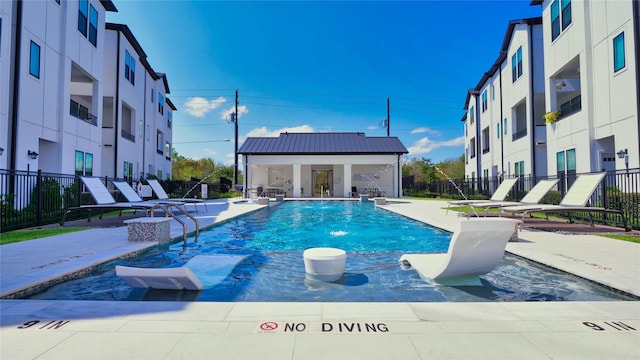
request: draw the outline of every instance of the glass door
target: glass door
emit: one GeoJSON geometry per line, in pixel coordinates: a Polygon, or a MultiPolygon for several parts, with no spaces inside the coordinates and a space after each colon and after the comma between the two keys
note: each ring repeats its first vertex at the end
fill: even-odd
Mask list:
{"type": "Polygon", "coordinates": [[[333,187],[333,170],[312,170],[313,192],[313,196],[331,196],[333,187]]]}

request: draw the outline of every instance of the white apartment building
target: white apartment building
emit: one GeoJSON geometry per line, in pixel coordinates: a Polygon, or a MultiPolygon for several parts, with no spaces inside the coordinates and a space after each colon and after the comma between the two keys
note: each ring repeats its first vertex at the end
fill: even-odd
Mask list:
{"type": "Polygon", "coordinates": [[[3,2],[0,22],[2,37],[1,87],[2,95],[0,147],[4,148],[1,167],[18,170],[39,169],[48,172],[59,172],[73,174],[76,169],[75,150],[85,153],[81,170],[90,173],[100,168],[101,132],[99,121],[101,116],[104,49],[104,27],[106,11],[117,11],[112,2],[91,0],[71,1],[48,0],[44,1],[19,1],[3,2]]]}
{"type": "Polygon", "coordinates": [[[146,178],[152,175],[162,179],[171,178],[172,111],[177,110],[166,94],[170,92],[166,74],[155,72],[148,62],[146,54],[130,30],[126,25],[107,23],[106,28],[105,51],[106,55],[104,72],[105,84],[103,107],[102,137],[103,144],[102,153],[103,175],[120,178],[146,178]]]}
{"type": "Polygon", "coordinates": [[[0,169],[40,171],[55,173],[118,177],[136,177],[152,175],[165,179],[171,176],[171,132],[172,113],[176,108],[166,96],[169,92],[166,75],[155,72],[147,62],[146,55],[127,27],[114,25],[115,29],[109,29],[105,21],[106,11],[118,11],[111,0],[51,0],[29,1],[0,1],[0,169]]]}
{"type": "Polygon", "coordinates": [[[640,150],[639,146],[640,80],[638,60],[640,56],[640,23],[638,1],[627,0],[609,1],[533,0],[531,5],[541,5],[542,11],[541,25],[534,18],[510,22],[498,59],[473,90],[468,91],[465,107],[467,112],[463,118],[466,144],[466,176],[474,178],[501,175],[532,175],[538,177],[564,175],[589,172],[621,170],[640,167],[640,150]],[[556,121],[548,124],[545,117],[548,113],[557,113],[556,121]]]}
{"type": "Polygon", "coordinates": [[[542,5],[545,56],[544,61],[546,85],[546,112],[557,111],[561,114],[554,124],[546,127],[549,170],[549,174],[621,170],[627,167],[636,168],[640,167],[639,131],[640,93],[639,57],[640,41],[638,1],[627,0],[607,1],[594,1],[549,0],[545,1],[532,1],[532,5],[542,5]]]}
{"type": "Polygon", "coordinates": [[[487,72],[481,78],[476,87],[468,91],[465,103],[466,114],[463,118],[465,133],[465,173],[468,178],[483,178],[531,174],[546,176],[546,153],[544,125],[544,79],[541,17],[511,21],[508,26],[498,58],[487,72]]]}

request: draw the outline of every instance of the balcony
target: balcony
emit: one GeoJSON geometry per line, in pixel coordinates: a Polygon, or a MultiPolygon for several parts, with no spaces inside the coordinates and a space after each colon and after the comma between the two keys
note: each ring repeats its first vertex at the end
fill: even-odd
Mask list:
{"type": "Polygon", "coordinates": [[[70,115],[75,117],[86,122],[95,126],[97,126],[97,118],[95,115],[88,113],[88,108],[84,106],[73,100],[70,100],[70,115]]]}

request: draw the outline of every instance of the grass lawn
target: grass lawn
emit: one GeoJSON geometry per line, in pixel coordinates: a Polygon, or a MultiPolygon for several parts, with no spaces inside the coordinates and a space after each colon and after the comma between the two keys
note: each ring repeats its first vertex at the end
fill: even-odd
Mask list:
{"type": "Polygon", "coordinates": [[[36,228],[32,229],[17,230],[4,233],[0,234],[0,245],[2,245],[35,239],[68,233],[85,230],[90,228],[81,227],[76,228],[63,228],[41,229],[36,228]]]}
{"type": "Polygon", "coordinates": [[[601,236],[613,239],[619,240],[632,242],[636,243],[640,243],[640,236],[628,235],[627,235],[607,234],[605,235],[599,235],[601,236]]]}

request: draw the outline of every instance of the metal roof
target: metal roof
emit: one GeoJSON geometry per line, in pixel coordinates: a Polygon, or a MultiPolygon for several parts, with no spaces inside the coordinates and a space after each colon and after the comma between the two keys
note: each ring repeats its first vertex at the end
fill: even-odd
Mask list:
{"type": "Polygon", "coordinates": [[[292,154],[399,154],[409,153],[397,137],[368,137],[363,133],[282,133],[277,137],[248,137],[238,151],[239,154],[251,155],[292,154]]]}

